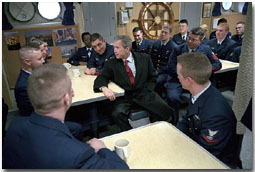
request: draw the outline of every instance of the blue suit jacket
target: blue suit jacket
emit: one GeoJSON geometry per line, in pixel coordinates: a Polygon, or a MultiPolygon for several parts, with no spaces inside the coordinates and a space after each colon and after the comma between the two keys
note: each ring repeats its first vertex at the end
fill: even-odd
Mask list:
{"type": "MultiPolygon", "coordinates": [[[[186,37],[186,40],[183,40],[181,34],[182,33],[179,33],[174,35],[172,40],[178,45],[180,45],[187,42],[187,39],[186,37]]],[[[189,36],[189,32],[187,32],[187,37],[189,36]]]]}
{"type": "Polygon", "coordinates": [[[92,54],[88,62],[87,67],[90,68],[96,68],[96,71],[100,73],[103,71],[104,67],[105,60],[106,61],[110,59],[115,58],[114,49],[115,48],[111,45],[107,43],[106,44],[106,48],[105,52],[101,55],[100,55],[97,53],[96,52],[92,54]]]}
{"type": "Polygon", "coordinates": [[[238,46],[242,46],[243,37],[239,37],[238,35],[234,35],[230,38],[235,41],[236,41],[238,46]]]}
{"type": "Polygon", "coordinates": [[[151,57],[155,70],[156,68],[158,73],[159,74],[167,72],[167,65],[170,54],[171,54],[176,46],[177,46],[174,41],[170,40],[169,40],[165,46],[161,46],[161,40],[156,40],[153,44],[152,48],[151,57]]]}
{"type": "Polygon", "coordinates": [[[228,103],[218,90],[211,84],[208,89],[198,97],[194,104],[190,104],[186,114],[180,122],[178,122],[177,127],[179,129],[215,156],[222,161],[228,165],[232,168],[235,167],[237,160],[237,155],[236,124],[236,119],[233,111],[228,103]]]}
{"type": "Polygon", "coordinates": [[[105,148],[101,149],[96,153],[92,147],[76,139],[70,132],[66,125],[60,121],[56,119],[38,114],[34,112],[30,117],[21,117],[13,120],[7,132],[7,135],[3,144],[3,168],[8,169],[74,169],[78,168],[91,169],[117,169],[128,168],[127,164],[119,158],[117,154],[105,148]]]}
{"type": "MultiPolygon", "coordinates": [[[[85,47],[79,48],[75,55],[74,55],[66,61],[69,63],[73,65],[77,65],[75,66],[79,65],[79,61],[88,62],[89,58],[90,58],[88,54],[89,50],[88,52],[86,45],[85,47]]],[[[95,53],[96,53],[92,47],[91,55],[90,56],[95,53]]]]}
{"type": "Polygon", "coordinates": [[[234,62],[238,62],[239,64],[241,51],[242,46],[237,46],[239,47],[234,48],[233,52],[229,54],[226,58],[226,60],[228,60],[234,62]]]}
{"type": "MultiPolygon", "coordinates": [[[[176,68],[177,64],[177,56],[178,56],[184,53],[188,53],[189,51],[187,43],[180,45],[175,48],[169,59],[168,64],[168,69],[170,73],[170,76],[174,77],[172,78],[178,81],[176,68]]],[[[212,65],[213,71],[215,71],[221,69],[222,66],[220,61],[218,59],[214,59],[213,56],[213,54],[209,46],[208,46],[204,44],[200,44],[195,51],[195,52],[199,52],[205,54],[208,58],[210,61],[212,65]]]]}
{"type": "Polygon", "coordinates": [[[206,37],[205,36],[202,42],[202,44],[203,44],[207,45],[209,41],[210,40],[206,37]]]}
{"type": "Polygon", "coordinates": [[[141,44],[138,48],[137,45],[136,41],[133,41],[132,44],[132,49],[134,52],[145,53],[150,55],[151,54],[151,50],[153,42],[150,40],[143,38],[143,39],[141,44]]]}
{"type": "Polygon", "coordinates": [[[14,93],[15,93],[15,97],[17,105],[19,110],[19,114],[22,116],[29,116],[32,112],[34,110],[32,105],[28,96],[27,90],[28,78],[29,78],[30,74],[22,70],[21,70],[18,78],[16,82],[14,93]]]}
{"type": "Polygon", "coordinates": [[[214,54],[219,58],[225,60],[226,57],[233,52],[234,49],[237,45],[237,43],[229,38],[227,37],[222,41],[221,45],[218,46],[217,44],[217,40],[216,38],[211,40],[209,40],[208,44],[211,48],[214,54]]]}

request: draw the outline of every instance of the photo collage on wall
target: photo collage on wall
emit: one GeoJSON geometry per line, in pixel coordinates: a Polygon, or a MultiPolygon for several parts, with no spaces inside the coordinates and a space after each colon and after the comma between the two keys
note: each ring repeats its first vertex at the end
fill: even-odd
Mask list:
{"type": "Polygon", "coordinates": [[[8,50],[19,50],[21,47],[19,39],[18,32],[5,32],[4,34],[8,50]]]}
{"type": "Polygon", "coordinates": [[[63,58],[69,58],[75,54],[77,50],[77,46],[76,45],[77,43],[76,32],[75,28],[64,28],[66,29],[61,29],[53,30],[54,40],[56,46],[61,46],[62,59],[63,58]]]}

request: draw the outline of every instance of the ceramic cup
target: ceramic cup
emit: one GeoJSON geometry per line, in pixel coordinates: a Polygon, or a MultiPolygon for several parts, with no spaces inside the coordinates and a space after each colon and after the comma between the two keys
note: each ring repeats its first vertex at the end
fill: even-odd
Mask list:
{"type": "Polygon", "coordinates": [[[126,161],[129,156],[130,148],[130,144],[129,140],[125,138],[120,138],[122,139],[118,139],[116,140],[114,145],[115,151],[118,155],[119,157],[125,161],[126,161]]]}
{"type": "Polygon", "coordinates": [[[80,70],[78,69],[73,69],[72,72],[74,77],[79,77],[80,75],[80,70]]]}
{"type": "Polygon", "coordinates": [[[63,63],[64,66],[68,69],[72,68],[71,67],[71,64],[69,63],[63,63]]]}

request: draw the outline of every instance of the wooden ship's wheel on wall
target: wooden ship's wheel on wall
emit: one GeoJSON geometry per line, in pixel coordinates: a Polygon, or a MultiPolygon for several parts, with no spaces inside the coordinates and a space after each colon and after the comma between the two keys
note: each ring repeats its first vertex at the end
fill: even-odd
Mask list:
{"type": "Polygon", "coordinates": [[[144,3],[143,1],[143,5],[144,5],[139,14],[139,19],[135,19],[132,21],[136,21],[139,23],[139,27],[142,29],[145,36],[146,37],[152,40],[156,40],[159,39],[161,29],[162,29],[163,24],[167,23],[171,25],[173,28],[174,22],[174,14],[172,9],[171,6],[172,3],[158,2],[154,2],[144,3]]]}

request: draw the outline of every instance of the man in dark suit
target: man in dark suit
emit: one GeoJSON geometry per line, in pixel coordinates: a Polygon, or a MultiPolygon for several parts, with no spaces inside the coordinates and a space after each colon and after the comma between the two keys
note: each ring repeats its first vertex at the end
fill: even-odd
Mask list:
{"type": "MultiPolygon", "coordinates": [[[[214,31],[212,31],[209,37],[209,40],[216,38],[216,30],[214,31]]],[[[222,18],[218,20],[217,25],[217,26],[222,23],[227,23],[227,19],[223,18],[222,18]]],[[[231,38],[231,32],[228,32],[227,37],[231,38]]]]}
{"type": "Polygon", "coordinates": [[[168,77],[167,70],[167,65],[169,57],[172,52],[177,45],[171,39],[170,41],[170,36],[172,32],[172,27],[168,24],[166,24],[162,26],[162,28],[160,36],[160,40],[157,40],[153,43],[151,57],[154,67],[157,71],[158,76],[157,79],[157,84],[155,90],[156,88],[157,93],[161,96],[164,91],[165,93],[165,89],[164,85],[168,77]]]}
{"type": "Polygon", "coordinates": [[[19,51],[19,56],[21,64],[22,70],[21,68],[20,73],[16,82],[15,88],[14,91],[17,105],[19,110],[19,114],[22,116],[28,116],[32,113],[33,109],[33,107],[29,99],[27,92],[27,82],[29,77],[34,69],[40,66],[44,63],[44,59],[42,56],[42,52],[40,49],[29,46],[23,46],[19,51]]]}
{"type": "Polygon", "coordinates": [[[150,55],[153,42],[150,40],[144,38],[143,36],[143,32],[140,27],[135,27],[133,30],[133,34],[135,41],[132,42],[132,49],[134,52],[145,53],[150,55]]]}
{"type": "Polygon", "coordinates": [[[208,44],[211,48],[214,54],[220,59],[226,60],[225,59],[226,57],[233,52],[233,50],[237,45],[237,43],[229,38],[227,35],[229,31],[229,25],[226,23],[222,23],[217,26],[216,37],[216,38],[209,40],[208,44]]]}
{"type": "Polygon", "coordinates": [[[242,42],[244,37],[245,27],[245,23],[243,22],[238,22],[236,25],[236,34],[231,37],[231,39],[237,42],[238,46],[242,46],[242,42]]]}
{"type": "Polygon", "coordinates": [[[174,119],[174,123],[175,125],[178,121],[178,115],[180,100],[181,94],[183,90],[182,91],[181,85],[177,77],[176,69],[177,61],[177,56],[181,55],[181,54],[193,52],[198,52],[202,53],[206,55],[210,61],[212,66],[212,71],[216,71],[221,69],[221,63],[218,58],[214,56],[209,46],[202,44],[204,33],[203,29],[199,27],[194,27],[190,32],[187,42],[175,48],[173,52],[170,56],[168,63],[168,79],[165,85],[167,93],[167,100],[169,105],[173,107],[174,107],[175,111],[174,119]]]}
{"type": "Polygon", "coordinates": [[[105,61],[106,61],[112,58],[115,58],[114,53],[114,49],[112,45],[108,44],[105,40],[100,34],[96,33],[95,33],[91,35],[91,39],[92,47],[95,51],[97,53],[93,53],[89,59],[88,61],[87,68],[85,71],[85,74],[90,75],[99,75],[103,70],[105,61]]]}
{"type": "Polygon", "coordinates": [[[92,53],[94,54],[95,52],[92,47],[91,45],[90,38],[91,36],[89,32],[86,32],[82,33],[82,38],[81,36],[83,43],[84,41],[85,46],[81,48],[78,48],[78,50],[72,57],[67,60],[67,62],[73,65],[77,66],[79,65],[79,61],[88,62],[89,58],[91,57],[92,53]]]}
{"type": "Polygon", "coordinates": [[[180,45],[184,43],[186,43],[187,39],[188,35],[189,37],[188,26],[188,21],[186,19],[182,19],[181,21],[180,19],[179,26],[179,33],[174,35],[172,40],[178,45],[180,45]]]}
{"type": "Polygon", "coordinates": [[[73,169],[77,168],[92,169],[114,169],[129,168],[123,160],[119,158],[117,154],[107,149],[103,142],[95,138],[90,140],[86,144],[78,140],[71,134],[64,121],[66,112],[72,104],[73,91],[71,87],[71,80],[67,73],[67,70],[63,65],[55,63],[48,63],[50,64],[43,65],[34,70],[29,79],[28,84],[28,94],[35,110],[30,117],[17,118],[12,121],[8,129],[6,138],[3,144],[3,169],[73,169]]]}
{"type": "Polygon", "coordinates": [[[157,75],[152,63],[149,55],[142,53],[137,53],[130,51],[132,46],[132,41],[128,36],[122,35],[117,35],[114,40],[114,46],[116,59],[111,59],[106,62],[104,71],[97,77],[94,83],[94,91],[98,92],[102,91],[105,96],[110,100],[113,101],[113,109],[112,113],[113,119],[118,126],[119,126],[122,131],[126,130],[131,129],[128,120],[131,111],[137,109],[144,109],[150,112],[150,118],[152,122],[159,120],[171,120],[172,115],[173,111],[167,104],[154,90],[156,83],[157,75]],[[114,82],[125,90],[125,95],[116,99],[113,91],[107,87],[109,81],[114,82]]]}
{"type": "Polygon", "coordinates": [[[177,71],[178,77],[183,88],[187,90],[191,93],[191,101],[186,114],[183,117],[181,121],[177,123],[177,128],[215,156],[231,168],[237,168],[238,157],[237,154],[236,119],[233,111],[228,103],[218,90],[211,84],[209,80],[212,70],[211,64],[206,55],[199,53],[189,53],[178,56],[177,71]]]}

